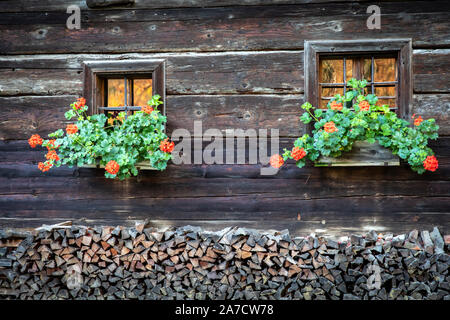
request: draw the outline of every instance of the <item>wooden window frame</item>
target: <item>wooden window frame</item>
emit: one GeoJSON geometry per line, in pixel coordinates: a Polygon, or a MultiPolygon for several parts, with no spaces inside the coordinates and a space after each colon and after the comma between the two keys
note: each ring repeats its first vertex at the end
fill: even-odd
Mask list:
{"type": "MultiPolygon", "coordinates": [[[[334,97],[324,97],[321,93],[323,88],[342,88],[344,91],[344,96],[349,89],[346,85],[346,81],[348,81],[346,74],[347,61],[352,60],[352,77],[361,80],[362,78],[363,59],[371,59],[371,78],[366,88],[370,91],[371,94],[375,94],[376,88],[389,87],[395,87],[395,96],[382,96],[377,98],[382,99],[395,99],[396,106],[390,108],[391,112],[393,109],[398,114],[400,109],[398,105],[399,92],[398,87],[399,82],[398,71],[398,55],[396,52],[390,53],[369,52],[371,53],[357,54],[338,54],[330,55],[324,54],[319,57],[318,62],[319,63],[318,70],[318,77],[319,81],[318,86],[318,97],[319,109],[321,106],[322,100],[330,100],[334,97]],[[333,59],[343,60],[343,77],[341,82],[335,83],[326,83],[320,82],[321,66],[320,62],[323,57],[326,60],[335,58],[333,59]],[[394,58],[396,66],[395,69],[395,76],[397,78],[393,81],[375,81],[375,59],[379,58],[394,58]]],[[[356,97],[353,102],[356,100],[356,97]]]]}
{"type": "Polygon", "coordinates": [[[165,59],[141,59],[139,60],[102,60],[84,61],[84,96],[89,107],[88,114],[97,114],[102,112],[98,107],[105,107],[104,79],[114,77],[127,77],[151,76],[152,80],[152,95],[157,94],[161,96],[161,101],[164,103],[158,106],[162,114],[166,116],[165,73],[165,59]]]}
{"type": "Polygon", "coordinates": [[[412,39],[372,39],[370,40],[335,40],[305,41],[304,61],[305,67],[305,101],[308,101],[315,106],[319,106],[319,100],[320,96],[319,89],[319,55],[327,56],[335,54],[339,55],[354,54],[358,55],[384,53],[397,53],[398,91],[398,106],[400,110],[399,115],[401,118],[406,119],[410,116],[411,104],[413,92],[412,75],[412,39]]]}
{"type": "MultiPolygon", "coordinates": [[[[304,49],[305,81],[305,101],[310,102],[314,106],[320,106],[319,101],[320,97],[319,86],[319,57],[322,56],[355,54],[359,55],[370,54],[397,53],[397,67],[398,95],[397,99],[399,111],[398,116],[404,119],[408,119],[411,115],[411,106],[413,94],[412,61],[412,39],[368,39],[366,40],[333,40],[305,41],[304,49]]],[[[322,157],[316,161],[316,166],[396,166],[400,165],[399,158],[393,155],[389,150],[384,148],[377,144],[372,146],[365,141],[357,141],[352,151],[339,158],[322,157]]],[[[311,132],[313,128],[313,124],[308,125],[308,131],[311,132]]]]}

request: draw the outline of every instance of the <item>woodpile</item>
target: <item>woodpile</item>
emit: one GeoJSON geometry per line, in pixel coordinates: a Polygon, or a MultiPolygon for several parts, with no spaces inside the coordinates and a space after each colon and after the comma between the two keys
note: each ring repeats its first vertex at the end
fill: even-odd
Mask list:
{"type": "Polygon", "coordinates": [[[347,241],[341,242],[321,237],[292,238],[287,230],[271,234],[240,228],[227,228],[218,232],[207,232],[198,227],[189,226],[160,230],[139,224],[131,228],[119,227],[104,227],[62,226],[41,228],[33,233],[22,235],[22,240],[14,246],[6,246],[13,236],[0,231],[0,298],[5,299],[182,299],[298,299],[312,300],[367,299],[406,299],[423,300],[450,299],[449,248],[448,238],[443,238],[436,227],[432,232],[414,230],[408,234],[398,235],[379,235],[373,231],[363,236],[352,235],[347,241]]]}

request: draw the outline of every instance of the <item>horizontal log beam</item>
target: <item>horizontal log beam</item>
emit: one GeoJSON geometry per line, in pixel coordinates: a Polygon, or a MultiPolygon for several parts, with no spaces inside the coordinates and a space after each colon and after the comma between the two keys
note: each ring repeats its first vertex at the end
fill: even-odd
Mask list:
{"type": "MultiPolygon", "coordinates": [[[[226,52],[214,53],[195,53],[141,54],[137,53],[129,54],[68,54],[44,55],[0,56],[0,96],[41,95],[82,94],[82,62],[87,60],[130,59],[167,59],[166,84],[167,95],[194,94],[270,94],[274,93],[293,94],[300,94],[304,92],[304,63],[303,50],[294,51],[226,52]]],[[[413,57],[414,93],[450,93],[450,78],[447,73],[450,68],[450,49],[439,49],[435,50],[414,50],[413,57]]]]}
{"type": "MultiPolygon", "coordinates": [[[[366,27],[367,18],[366,5],[350,4],[322,5],[304,12],[305,6],[281,7],[264,6],[260,7],[207,8],[194,9],[196,14],[186,17],[185,10],[169,10],[161,14],[164,20],[147,21],[147,17],[133,22],[133,11],[119,13],[124,19],[107,24],[108,15],[101,17],[99,22],[84,22],[80,30],[66,30],[67,15],[57,18],[39,14],[35,23],[32,18],[29,24],[15,24],[0,25],[0,53],[7,54],[32,53],[113,52],[210,51],[237,50],[303,49],[304,40],[332,38],[336,40],[355,39],[355,30],[358,30],[358,37],[374,39],[412,37],[414,48],[448,47],[450,43],[447,36],[450,26],[447,13],[450,9],[448,2],[438,2],[395,2],[385,7],[388,12],[383,12],[383,33],[374,32],[366,27]],[[317,23],[318,18],[328,17],[326,23],[317,23]]],[[[28,19],[15,17],[15,22],[28,19]]],[[[153,15],[144,14],[148,17],[153,15]]]]}
{"type": "MultiPolygon", "coordinates": [[[[306,132],[306,127],[298,120],[301,113],[300,106],[304,100],[303,95],[212,95],[208,96],[200,95],[173,96],[169,95],[167,99],[168,135],[178,128],[184,128],[194,134],[194,121],[202,121],[204,131],[210,128],[216,128],[223,131],[227,129],[256,129],[279,129],[280,137],[296,137],[306,132]]],[[[68,122],[64,116],[67,106],[77,98],[73,95],[67,96],[34,96],[12,97],[0,97],[0,140],[27,139],[32,133],[37,133],[43,136],[64,126],[68,122]]],[[[450,94],[420,95],[414,95],[412,112],[419,114],[424,118],[434,117],[440,127],[439,132],[441,136],[450,135],[449,115],[450,103],[450,94]]]]}

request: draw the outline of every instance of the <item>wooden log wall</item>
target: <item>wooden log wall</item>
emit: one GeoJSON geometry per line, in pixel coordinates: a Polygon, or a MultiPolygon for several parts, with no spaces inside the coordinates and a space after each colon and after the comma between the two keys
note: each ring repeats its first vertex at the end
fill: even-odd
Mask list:
{"type": "Polygon", "coordinates": [[[416,228],[429,229],[438,225],[446,234],[449,229],[450,195],[450,76],[450,5],[448,1],[369,2],[365,1],[277,1],[275,6],[264,0],[233,1],[136,1],[135,5],[89,9],[83,1],[0,1],[0,226],[25,228],[71,219],[90,224],[132,224],[134,220],[151,219],[156,226],[194,224],[213,229],[234,225],[264,229],[289,229],[295,236],[312,233],[347,234],[374,228],[378,231],[400,233],[416,228]],[[58,168],[44,175],[36,168],[45,151],[30,149],[26,141],[32,133],[47,134],[65,124],[63,113],[70,102],[82,95],[82,60],[105,59],[166,58],[168,134],[178,127],[193,131],[194,120],[203,120],[203,128],[278,129],[281,137],[280,148],[291,145],[294,138],[306,131],[298,119],[304,96],[304,73],[303,46],[305,40],[378,39],[382,38],[413,38],[413,112],[438,119],[441,137],[432,143],[439,162],[438,172],[417,175],[407,167],[297,168],[291,162],[275,176],[260,176],[260,164],[210,165],[172,165],[164,172],[142,172],[140,176],[125,182],[105,180],[101,169],[58,168]],[[380,31],[366,29],[367,7],[371,4],[380,5],[382,15],[380,31]],[[68,4],[78,4],[81,8],[81,30],[68,30],[66,26],[68,4]]]}

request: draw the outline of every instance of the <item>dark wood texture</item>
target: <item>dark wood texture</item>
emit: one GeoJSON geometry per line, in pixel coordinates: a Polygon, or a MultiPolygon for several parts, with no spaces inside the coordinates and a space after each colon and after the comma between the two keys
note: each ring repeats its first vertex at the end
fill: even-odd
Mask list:
{"type": "MultiPolygon", "coordinates": [[[[450,231],[450,118],[450,41],[450,7],[448,1],[410,1],[376,2],[382,9],[381,30],[368,30],[366,9],[373,2],[316,0],[308,1],[277,0],[278,7],[265,0],[227,1],[138,1],[133,5],[89,10],[84,1],[70,2],[81,6],[82,18],[80,31],[65,29],[67,1],[0,1],[0,226],[27,228],[69,220],[90,225],[103,224],[134,224],[135,220],[150,219],[152,225],[161,227],[189,224],[216,230],[232,225],[269,229],[289,228],[292,234],[318,233],[344,235],[373,228],[381,232],[404,232],[414,229],[428,229],[437,224],[445,234],[450,231]],[[309,88],[304,79],[305,71],[304,40],[373,40],[411,37],[412,79],[409,84],[413,91],[410,112],[420,114],[424,118],[435,117],[440,127],[440,138],[431,144],[440,163],[436,173],[415,174],[403,163],[398,167],[315,168],[311,164],[300,170],[291,161],[274,176],[260,175],[261,164],[170,164],[165,172],[144,171],[137,177],[125,182],[105,180],[102,169],[62,167],[42,175],[36,164],[44,158],[44,150],[30,148],[25,140],[33,133],[44,135],[65,125],[64,111],[70,103],[83,94],[83,61],[150,59],[165,60],[167,132],[170,136],[176,128],[185,128],[192,132],[194,121],[201,120],[204,129],[280,129],[280,149],[291,147],[295,138],[307,130],[299,121],[301,105],[309,88]]],[[[234,155],[244,151],[248,160],[248,151],[235,146],[234,155]]]]}
{"type": "Polygon", "coordinates": [[[41,14],[35,23],[36,13],[5,13],[5,18],[0,14],[0,20],[10,20],[10,24],[0,26],[0,53],[23,53],[120,52],[218,51],[229,50],[302,49],[305,40],[314,39],[326,39],[341,40],[359,38],[379,39],[388,38],[413,38],[413,46],[422,48],[445,47],[449,45],[448,33],[450,5],[448,1],[437,1],[407,2],[401,1],[383,5],[383,29],[375,31],[366,28],[368,3],[310,4],[291,6],[265,6],[180,9],[166,9],[158,11],[138,12],[142,14],[135,18],[134,9],[120,10],[119,15],[114,10],[101,13],[101,20],[83,21],[81,30],[67,30],[65,26],[68,15],[64,14],[57,16],[41,14]],[[30,21],[26,25],[19,21],[30,21]]]}

